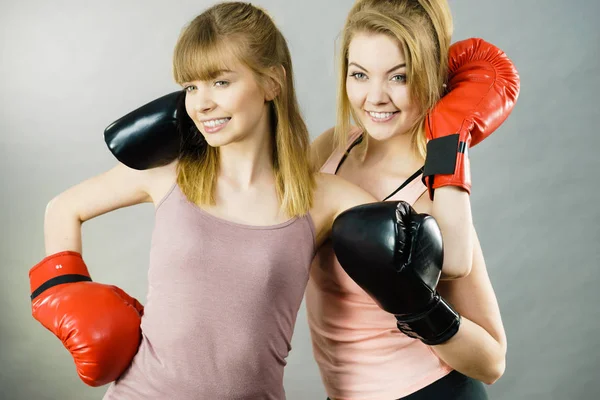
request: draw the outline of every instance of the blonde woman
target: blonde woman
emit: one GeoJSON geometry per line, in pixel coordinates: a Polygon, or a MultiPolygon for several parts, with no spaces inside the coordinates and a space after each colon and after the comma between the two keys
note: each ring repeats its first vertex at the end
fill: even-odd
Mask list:
{"type": "MultiPolygon", "coordinates": [[[[340,42],[337,125],[314,140],[312,148],[314,166],[322,172],[340,176],[364,189],[380,200],[405,200],[418,212],[434,216],[443,235],[443,264],[440,284],[426,269],[406,268],[407,260],[386,262],[372,249],[362,250],[367,235],[341,238],[324,244],[315,257],[306,296],[308,318],[315,356],[329,397],[336,400],[449,399],[487,399],[482,381],[490,385],[501,376],[505,366],[506,338],[495,294],[489,279],[481,249],[472,221],[469,193],[471,189],[468,148],[484,139],[507,117],[514,105],[519,91],[519,78],[513,65],[502,51],[479,39],[466,40],[451,46],[452,20],[446,0],[358,0],[348,15],[340,42]]],[[[339,225],[346,231],[368,225],[369,220],[358,213],[351,222],[339,225]]],[[[442,257],[434,247],[421,247],[414,257],[442,257]]]]}
{"type": "Polygon", "coordinates": [[[249,3],[218,3],[198,16],[183,30],[175,49],[173,62],[175,79],[185,89],[179,116],[184,140],[179,158],[165,164],[163,156],[140,155],[144,148],[128,153],[122,138],[129,137],[129,145],[142,130],[162,129],[170,124],[180,93],[151,104],[113,125],[107,132],[117,134],[112,146],[126,164],[154,168],[134,169],[122,163],[57,195],[48,205],[45,222],[46,258],[31,270],[33,316],[57,335],[72,354],[82,380],[91,385],[101,385],[117,379],[107,390],[104,399],[284,399],[283,374],[298,309],[302,301],[314,252],[329,234],[334,218],[345,209],[374,199],[364,191],[336,177],[312,172],[309,162],[309,136],[297,105],[290,54],[285,40],[267,13],[249,3]],[[81,254],[81,223],[113,210],[145,202],[154,203],[156,210],[148,274],[149,286],[144,308],[115,287],[92,282],[81,254]],[[128,118],[136,118],[137,124],[123,127],[128,118]]]}

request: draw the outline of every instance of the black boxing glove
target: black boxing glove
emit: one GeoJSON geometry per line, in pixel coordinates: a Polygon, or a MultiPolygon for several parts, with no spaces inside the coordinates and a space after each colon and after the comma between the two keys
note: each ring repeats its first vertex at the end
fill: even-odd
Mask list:
{"type": "Polygon", "coordinates": [[[178,158],[182,142],[181,119],[191,122],[185,110],[185,91],[177,91],[164,96],[144,105],[122,117],[111,124],[105,129],[104,134],[105,141],[112,154],[122,163],[133,169],[141,170],[153,168],[165,165],[178,158]]]}
{"type": "Polygon", "coordinates": [[[408,336],[419,339],[427,345],[437,345],[445,342],[457,333],[460,325],[460,317],[445,300],[436,293],[436,288],[440,278],[443,260],[443,248],[441,232],[434,218],[425,214],[419,214],[407,203],[394,201],[367,204],[351,208],[339,215],[334,222],[331,238],[334,251],[340,264],[349,276],[384,310],[396,316],[398,328],[408,336]]]}

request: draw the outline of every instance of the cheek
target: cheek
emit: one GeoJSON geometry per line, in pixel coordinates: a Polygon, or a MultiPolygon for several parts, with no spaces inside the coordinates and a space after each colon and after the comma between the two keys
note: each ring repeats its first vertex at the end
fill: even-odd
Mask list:
{"type": "Polygon", "coordinates": [[[397,108],[401,110],[405,113],[411,113],[412,109],[417,107],[411,102],[409,90],[407,86],[403,85],[392,89],[391,96],[392,101],[397,108]]]}
{"type": "Polygon", "coordinates": [[[354,80],[348,80],[346,83],[346,93],[349,101],[353,108],[361,108],[365,98],[366,94],[364,88],[354,80]]]}
{"type": "Polygon", "coordinates": [[[188,116],[192,116],[194,114],[193,110],[194,111],[193,105],[190,97],[186,93],[185,102],[185,109],[188,115],[188,116]]]}
{"type": "Polygon", "coordinates": [[[227,93],[223,95],[223,103],[227,107],[230,112],[244,113],[255,113],[258,108],[265,102],[262,96],[255,90],[245,88],[238,91],[227,93]]]}
{"type": "Polygon", "coordinates": [[[266,110],[264,98],[259,91],[252,88],[245,88],[244,90],[236,91],[235,93],[231,92],[227,96],[223,98],[222,108],[226,111],[228,115],[233,116],[232,125],[238,133],[246,130],[254,126],[263,118],[263,114],[266,110]]]}

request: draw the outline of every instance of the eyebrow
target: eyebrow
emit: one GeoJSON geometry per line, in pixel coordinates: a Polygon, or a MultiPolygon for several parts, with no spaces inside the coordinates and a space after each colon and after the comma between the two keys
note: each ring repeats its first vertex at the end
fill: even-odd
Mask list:
{"type": "MultiPolygon", "coordinates": [[[[395,66],[386,72],[386,73],[390,73],[398,69],[406,66],[406,64],[404,63],[402,63],[395,66]]],[[[349,66],[353,65],[365,71],[369,71],[367,69],[358,64],[354,62],[350,62],[352,63],[349,63],[349,66]]]]}
{"type": "Polygon", "coordinates": [[[232,70],[226,69],[221,69],[217,70],[211,71],[210,75],[214,78],[211,79],[213,79],[224,74],[230,73],[232,74],[236,74],[236,72],[232,70]]]}
{"type": "MultiPolygon", "coordinates": [[[[218,69],[220,70],[215,70],[208,73],[209,77],[208,80],[210,80],[215,79],[224,74],[229,73],[236,75],[237,73],[238,72],[232,70],[226,69],[218,69]]],[[[181,85],[184,86],[194,81],[196,79],[191,79],[193,80],[181,82],[181,85]]]]}

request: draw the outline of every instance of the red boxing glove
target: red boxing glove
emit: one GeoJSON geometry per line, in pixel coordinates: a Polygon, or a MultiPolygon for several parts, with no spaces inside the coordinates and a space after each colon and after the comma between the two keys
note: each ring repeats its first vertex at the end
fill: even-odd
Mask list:
{"type": "Polygon", "coordinates": [[[476,145],[497,129],[506,119],[511,112],[517,100],[520,88],[520,78],[513,64],[503,51],[480,39],[468,39],[452,44],[449,53],[449,67],[448,92],[427,115],[425,126],[427,140],[427,155],[423,175],[423,182],[428,187],[431,200],[435,188],[446,186],[458,186],[470,193],[471,185],[470,167],[468,157],[468,148],[476,145]]]}
{"type": "Polygon", "coordinates": [[[136,300],[117,287],[92,282],[86,266],[80,254],[72,251],[65,251],[46,257],[29,271],[33,317],[60,339],[73,357],[79,377],[90,386],[101,386],[116,380],[130,364],[138,349],[141,337],[140,325],[144,307],[136,300]]]}

